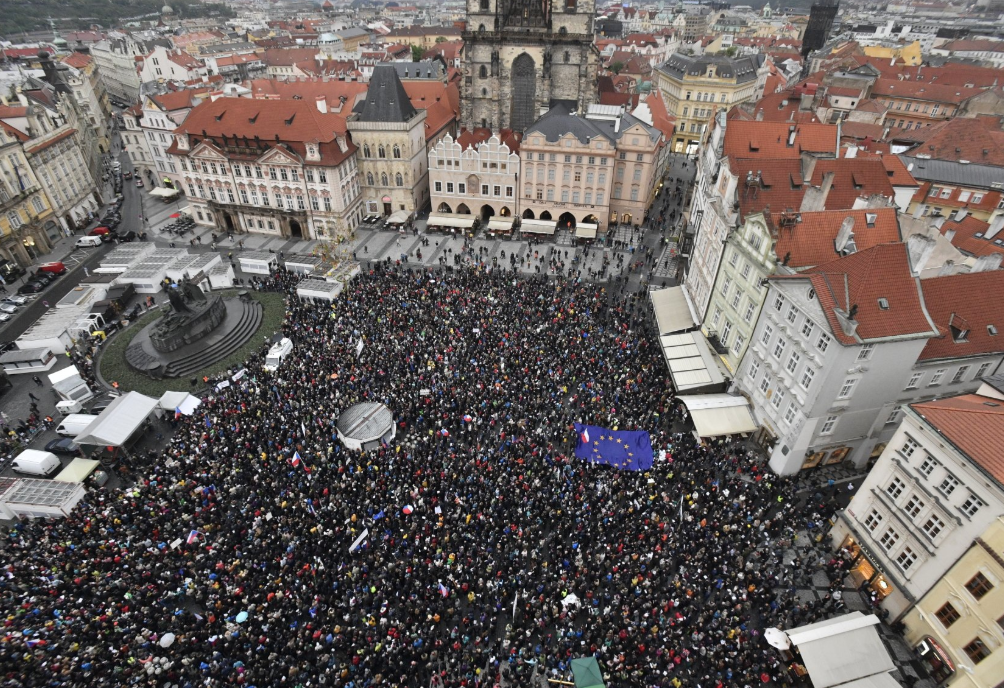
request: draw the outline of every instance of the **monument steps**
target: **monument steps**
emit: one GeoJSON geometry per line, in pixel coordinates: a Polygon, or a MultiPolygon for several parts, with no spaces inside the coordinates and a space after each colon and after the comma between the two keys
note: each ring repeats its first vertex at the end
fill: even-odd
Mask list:
{"type": "Polygon", "coordinates": [[[194,353],[189,356],[170,362],[165,368],[164,377],[183,377],[199,370],[204,367],[229,355],[234,351],[244,345],[257,330],[263,317],[263,307],[256,301],[252,300],[248,302],[242,302],[243,311],[237,325],[218,340],[194,353]]]}

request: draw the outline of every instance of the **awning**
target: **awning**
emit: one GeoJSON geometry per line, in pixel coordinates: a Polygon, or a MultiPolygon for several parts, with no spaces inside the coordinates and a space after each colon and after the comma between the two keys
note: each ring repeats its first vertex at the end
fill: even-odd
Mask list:
{"type": "Polygon", "coordinates": [[[159,407],[164,410],[171,412],[179,411],[184,415],[192,415],[201,403],[200,399],[186,392],[167,391],[163,394],[158,402],[159,407]]]}
{"type": "Polygon", "coordinates": [[[74,458],[67,467],[54,477],[54,480],[64,482],[74,482],[78,483],[82,482],[93,472],[99,467],[100,461],[80,458],[74,458]]]}
{"type": "Polygon", "coordinates": [[[574,680],[575,688],[605,688],[605,684],[597,660],[593,657],[585,657],[571,659],[571,668],[574,680]]]}
{"type": "Polygon", "coordinates": [[[487,227],[491,231],[512,231],[513,217],[495,220],[489,220],[487,227]]]}
{"type": "Polygon", "coordinates": [[[523,219],[521,223],[521,232],[550,235],[554,233],[556,228],[556,222],[532,219],[523,219]]]}
{"type": "Polygon", "coordinates": [[[393,213],[388,217],[387,222],[389,224],[403,224],[408,221],[409,216],[409,212],[402,210],[398,210],[393,213]]]}
{"type": "Polygon", "coordinates": [[[112,401],[108,407],[75,438],[76,444],[87,445],[120,447],[137,431],[158,406],[159,401],[134,391],[112,401]]]}
{"type": "Polygon", "coordinates": [[[757,428],[747,401],[742,397],[725,394],[707,394],[694,396],[678,396],[677,400],[684,403],[691,415],[698,435],[703,438],[707,438],[733,434],[754,432],[757,428]]]}
{"type": "Polygon", "coordinates": [[[713,355],[703,334],[699,331],[686,333],[665,335],[660,336],[660,342],[673,382],[674,388],[678,393],[723,384],[724,377],[716,362],[717,356],[713,355]]]}
{"type": "Polygon", "coordinates": [[[880,621],[875,615],[866,616],[856,611],[851,613],[788,631],[788,637],[798,650],[815,688],[827,688],[865,679],[873,679],[876,675],[890,672],[896,668],[875,627],[880,621]]]}
{"type": "Polygon", "coordinates": [[[163,188],[158,187],[150,190],[149,195],[156,197],[169,198],[173,197],[179,194],[176,189],[163,188]]]}
{"type": "Polygon", "coordinates": [[[460,216],[436,214],[430,214],[426,224],[432,226],[436,226],[458,228],[471,228],[475,222],[473,216],[460,216]]]}
{"type": "Polygon", "coordinates": [[[591,223],[581,223],[577,225],[575,234],[576,238],[585,239],[592,239],[596,237],[598,225],[591,223]]]}
{"type": "Polygon", "coordinates": [[[697,325],[697,320],[691,309],[684,288],[679,286],[651,291],[650,296],[654,311],[658,329],[658,334],[663,335],[691,329],[697,325]]]}

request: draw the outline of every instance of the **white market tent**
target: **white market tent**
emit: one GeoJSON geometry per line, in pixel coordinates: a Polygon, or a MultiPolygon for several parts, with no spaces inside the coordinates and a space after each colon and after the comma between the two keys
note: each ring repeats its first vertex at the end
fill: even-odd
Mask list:
{"type": "Polygon", "coordinates": [[[576,238],[583,239],[595,239],[599,225],[592,223],[584,223],[584,222],[577,225],[575,233],[576,238]]]}
{"type": "Polygon", "coordinates": [[[522,232],[549,235],[554,234],[556,227],[556,221],[531,219],[523,219],[520,228],[522,232]]]}
{"type": "Polygon", "coordinates": [[[409,216],[409,212],[402,210],[398,210],[393,213],[388,217],[387,222],[389,224],[403,224],[408,221],[409,216]]]}
{"type": "Polygon", "coordinates": [[[757,428],[747,401],[742,397],[725,394],[706,394],[694,396],[678,396],[677,400],[684,403],[693,420],[697,434],[702,438],[754,432],[757,428]]]}
{"type": "Polygon", "coordinates": [[[99,467],[100,461],[81,458],[74,458],[62,471],[53,478],[56,481],[78,483],[82,482],[99,467]]]}
{"type": "Polygon", "coordinates": [[[160,408],[173,414],[178,409],[183,415],[192,415],[198,407],[202,403],[200,399],[186,392],[167,391],[159,399],[158,404],[160,408]]]}
{"type": "Polygon", "coordinates": [[[691,329],[697,326],[697,321],[683,287],[667,288],[650,291],[650,299],[652,303],[658,329],[658,334],[663,335],[691,329]]]}
{"type": "Polygon", "coordinates": [[[718,357],[713,354],[705,337],[699,331],[659,336],[660,344],[672,378],[674,388],[680,393],[723,384],[724,376],[719,366],[718,357]]]}
{"type": "Polygon", "coordinates": [[[501,219],[495,219],[489,220],[487,227],[490,231],[505,231],[507,232],[512,230],[513,218],[509,217],[501,219]]]}
{"type": "Polygon", "coordinates": [[[456,228],[460,228],[464,229],[473,227],[475,217],[463,215],[457,216],[452,215],[436,214],[434,213],[429,215],[427,222],[428,226],[456,228]]]}
{"type": "Polygon", "coordinates": [[[898,683],[888,674],[896,668],[875,627],[880,621],[875,615],[866,616],[860,612],[856,611],[848,614],[798,628],[787,632],[792,644],[798,649],[814,688],[830,688],[834,686],[861,688],[891,688],[898,683]]]}
{"type": "Polygon", "coordinates": [[[7,518],[47,518],[65,516],[85,497],[85,488],[80,482],[59,482],[52,480],[21,478],[13,479],[0,477],[0,514],[7,518]]]}
{"type": "Polygon", "coordinates": [[[165,198],[172,198],[178,195],[178,191],[174,189],[159,187],[158,188],[154,188],[149,191],[150,196],[165,198]]]}
{"type": "Polygon", "coordinates": [[[159,405],[157,400],[134,391],[113,400],[109,406],[74,439],[77,444],[101,446],[120,447],[146,422],[150,415],[156,411],[159,405]]]}

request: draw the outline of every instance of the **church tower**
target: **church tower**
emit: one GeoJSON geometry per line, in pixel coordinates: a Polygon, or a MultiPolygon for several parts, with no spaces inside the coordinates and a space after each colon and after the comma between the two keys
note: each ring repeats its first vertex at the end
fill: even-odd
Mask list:
{"type": "Polygon", "coordinates": [[[598,52],[593,44],[593,22],[596,0],[467,0],[468,22],[464,35],[464,61],[461,124],[468,129],[486,127],[496,131],[507,128],[521,133],[555,104],[564,103],[571,109],[584,114],[588,105],[596,101],[598,52]]]}

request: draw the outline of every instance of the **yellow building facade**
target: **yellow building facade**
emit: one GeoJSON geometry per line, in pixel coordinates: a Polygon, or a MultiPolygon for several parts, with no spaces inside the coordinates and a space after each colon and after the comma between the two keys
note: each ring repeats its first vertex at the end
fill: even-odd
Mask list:
{"type": "Polygon", "coordinates": [[[1004,518],[998,517],[948,572],[908,613],[903,620],[907,628],[905,638],[920,656],[936,681],[952,688],[990,688],[999,685],[1004,675],[1004,518]]]}
{"type": "Polygon", "coordinates": [[[23,268],[32,265],[42,255],[52,250],[45,230],[55,222],[53,211],[27,160],[19,137],[12,131],[0,129],[0,259],[23,268]]]}
{"type": "Polygon", "coordinates": [[[922,52],[919,40],[912,43],[903,45],[898,45],[894,47],[877,45],[873,46],[866,46],[862,48],[863,52],[866,56],[884,60],[889,60],[894,59],[902,61],[907,66],[919,66],[922,62],[922,52]]]}

